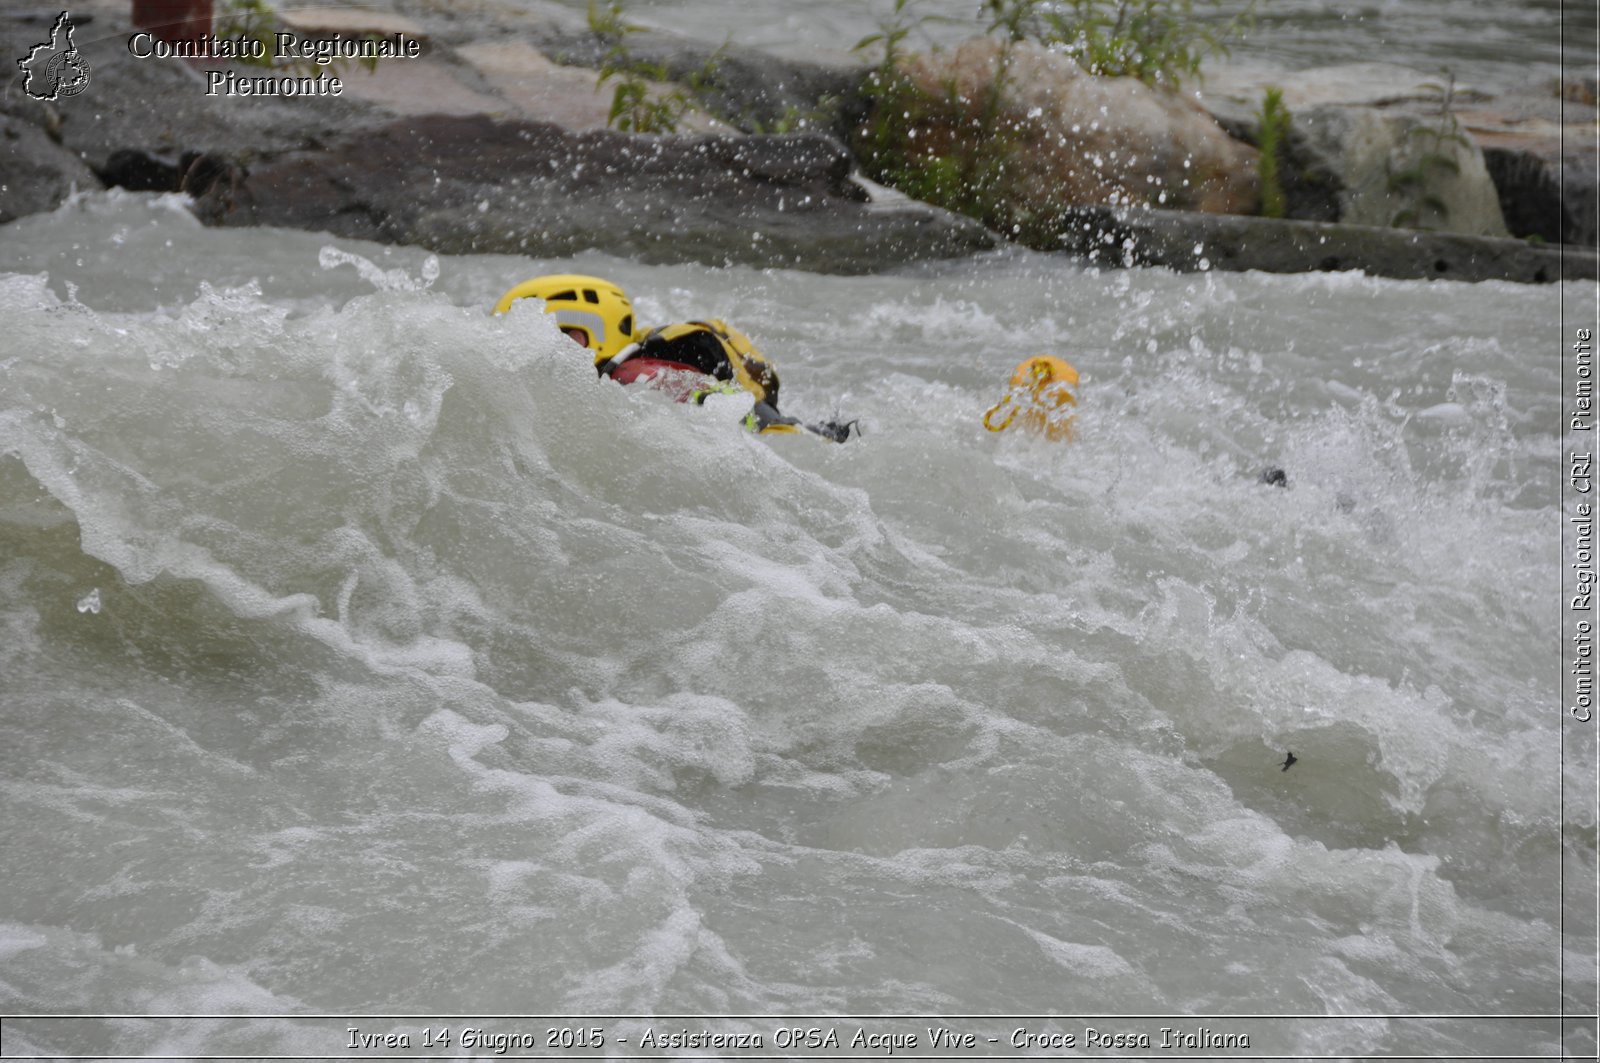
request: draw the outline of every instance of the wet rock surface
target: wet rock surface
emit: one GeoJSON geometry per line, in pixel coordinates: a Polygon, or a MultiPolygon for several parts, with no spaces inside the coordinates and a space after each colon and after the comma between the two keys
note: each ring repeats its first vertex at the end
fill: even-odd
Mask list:
{"type": "Polygon", "coordinates": [[[1337,182],[1335,219],[1346,223],[1370,226],[1400,225],[1473,235],[1504,237],[1508,235],[1496,190],[1478,145],[1463,135],[1458,141],[1440,121],[1431,121],[1417,115],[1324,106],[1297,114],[1294,124],[1301,140],[1300,152],[1311,155],[1314,168],[1331,173],[1337,182]]]}
{"type": "Polygon", "coordinates": [[[73,189],[86,190],[100,187],[100,181],[92,170],[75,154],[52,139],[44,127],[9,115],[0,114],[0,224],[32,213],[51,210],[64,201],[73,189]]]}
{"type": "Polygon", "coordinates": [[[1066,204],[1162,203],[1173,208],[1220,213],[1253,213],[1260,202],[1255,149],[1229,136],[1205,110],[1183,95],[1153,89],[1132,77],[1094,77],[1070,58],[1026,41],[1009,45],[1004,57],[1000,41],[979,37],[950,52],[915,55],[902,66],[922,95],[919,106],[923,119],[913,138],[918,144],[946,145],[970,130],[984,130],[988,151],[1004,153],[1007,188],[1017,214],[1046,215],[1066,204]],[[990,88],[1003,73],[1005,88],[994,101],[990,88]]]}
{"type": "MultiPolygon", "coordinates": [[[[0,222],[58,206],[72,190],[109,186],[191,193],[199,216],[217,225],[283,225],[459,252],[505,252],[552,258],[594,249],[656,262],[693,261],[860,273],[989,249],[1001,240],[976,222],[897,196],[867,195],[838,139],[819,134],[642,137],[596,128],[610,88],[596,88],[594,69],[551,62],[598,63],[604,49],[571,10],[551,8],[548,21],[529,23],[527,11],[417,16],[428,37],[423,58],[341,70],[348,91],[338,100],[206,96],[204,64],[130,59],[123,5],[93,1],[94,27],[77,41],[94,69],[92,85],[80,96],[46,104],[26,97],[14,81],[0,97],[0,222]]],[[[1284,271],[1357,268],[1387,276],[1542,281],[1593,275],[1592,253],[1449,234],[1341,226],[1334,230],[1227,215],[1073,209],[1065,250],[1111,264],[1132,261],[1181,268],[1254,268],[1284,271]],[[1105,227],[1085,234],[1085,220],[1105,227]]],[[[1491,177],[1500,215],[1512,235],[1595,246],[1594,160],[1563,149],[1563,130],[1593,120],[1593,99],[1505,102],[1462,96],[1461,126],[1484,148],[1475,202],[1491,177]]],[[[862,113],[862,70],[775,60],[727,48],[710,89],[723,111],[748,129],[846,127],[862,113]]],[[[1417,121],[1427,102],[1414,71],[1375,79],[1368,74],[1303,78],[1290,109],[1351,126],[1376,113],[1389,125],[1417,121]]],[[[1316,146],[1315,126],[1291,130],[1286,185],[1292,216],[1319,221],[1351,220],[1352,172],[1339,154],[1316,146]]],[[[1252,85],[1208,89],[1201,101],[1233,139],[1216,132],[1232,171],[1251,178],[1252,85]]],[[[684,77],[718,50],[656,32],[639,34],[639,54],[684,77]]],[[[47,31],[54,11],[0,18],[0,51],[20,56],[47,31]]],[[[1252,192],[1205,198],[1194,183],[1190,206],[1243,211],[1252,192]]],[[[1035,184],[1048,192],[1055,171],[1043,168],[1035,184]]],[[[1030,92],[1054,99],[1045,83],[1032,78],[1030,92]]]]}
{"type": "Polygon", "coordinates": [[[1520,237],[1593,249],[1597,246],[1594,133],[1597,117],[1594,97],[1584,84],[1533,86],[1519,96],[1495,98],[1468,85],[1452,85],[1447,78],[1386,63],[1360,63],[1292,70],[1257,67],[1225,68],[1193,88],[1206,108],[1235,136],[1256,142],[1262,96],[1269,85],[1280,89],[1291,118],[1285,186],[1291,218],[1383,225],[1427,195],[1436,196],[1446,209],[1425,212],[1428,230],[1520,237]],[[1431,145],[1451,162],[1419,166],[1431,145]],[[1407,176],[1427,170],[1428,184],[1406,186],[1407,176]],[[1465,144],[1457,145],[1433,133],[1459,133],[1465,144]],[[1498,204],[1501,225],[1496,225],[1491,199],[1498,204]]]}
{"type": "Polygon", "coordinates": [[[1600,244],[1596,197],[1597,173],[1594,158],[1565,156],[1550,144],[1510,145],[1485,147],[1485,163],[1496,184],[1503,216],[1510,232],[1536,238],[1548,244],[1567,244],[1591,248],[1600,244]]]}
{"type": "Polygon", "coordinates": [[[426,116],[394,122],[320,150],[288,154],[253,168],[235,184],[217,183],[198,205],[202,218],[219,225],[268,225],[323,229],[348,237],[414,244],[450,253],[498,252],[560,257],[591,249],[658,262],[689,261],[800,268],[825,272],[863,272],[918,258],[959,256],[994,246],[995,238],[975,222],[915,205],[887,210],[874,207],[865,191],[850,179],[851,158],[838,143],[818,134],[761,137],[643,136],[604,130],[575,132],[547,123],[496,120],[483,116],[426,116]]]}
{"type": "Polygon", "coordinates": [[[1069,250],[1106,266],[1159,265],[1186,272],[1214,269],[1281,273],[1354,270],[1393,278],[1466,281],[1503,280],[1525,283],[1552,283],[1564,280],[1593,280],[1600,276],[1600,255],[1580,248],[1539,246],[1520,240],[1353,225],[1250,217],[1225,217],[1173,211],[1084,208],[1076,212],[1069,250]]]}
{"type": "MultiPolygon", "coordinates": [[[[190,151],[219,153],[242,159],[287,150],[315,147],[345,132],[382,121],[382,113],[355,100],[293,100],[207,96],[204,70],[181,60],[135,59],[127,51],[128,26],[98,18],[92,34],[85,29],[77,44],[92,66],[92,81],[82,94],[52,102],[31,99],[13,82],[0,97],[0,113],[41,126],[92,169],[99,170],[117,150],[134,149],[154,154],[190,151]]],[[[0,46],[7,56],[25,54],[39,39],[38,25],[19,21],[0,22],[0,46]]],[[[230,67],[253,75],[264,71],[230,67]]]]}
{"type": "MultiPolygon", "coordinates": [[[[650,260],[785,266],[831,272],[864,272],[927,258],[955,257],[994,247],[998,239],[976,222],[916,203],[877,204],[850,178],[851,160],[841,145],[822,135],[646,137],[593,128],[577,131],[525,119],[529,109],[594,116],[589,102],[568,107],[498,95],[478,53],[461,56],[437,42],[424,59],[380,64],[377,80],[387,76],[399,106],[389,111],[364,70],[346,68],[341,77],[361,89],[336,99],[206,97],[201,68],[178,61],[132,60],[124,49],[126,26],[120,26],[91,52],[95,81],[86,95],[51,106],[14,94],[4,102],[9,139],[0,174],[16,174],[27,195],[6,196],[12,217],[57,206],[73,183],[195,193],[198,214],[210,224],[287,226],[459,252],[503,252],[553,258],[593,249],[650,260]],[[455,114],[418,113],[432,97],[455,114]],[[498,118],[477,109],[475,100],[499,101],[498,118]]],[[[594,73],[561,67],[568,98],[593,97],[594,73]]],[[[11,51],[24,50],[39,28],[12,24],[0,40],[11,51]]]]}

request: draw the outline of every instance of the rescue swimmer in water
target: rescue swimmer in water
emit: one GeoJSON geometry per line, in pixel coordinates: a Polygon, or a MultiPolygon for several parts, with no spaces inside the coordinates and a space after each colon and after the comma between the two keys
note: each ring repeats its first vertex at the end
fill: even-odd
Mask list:
{"type": "Polygon", "coordinates": [[[715,318],[640,330],[627,295],[620,287],[601,278],[578,274],[559,274],[534,277],[508,290],[495,305],[495,315],[506,313],[519,298],[540,299],[563,333],[591,352],[598,373],[622,384],[645,383],[672,394],[678,401],[703,403],[708,395],[750,393],[756,400],[743,425],[755,434],[811,434],[840,443],[848,439],[853,422],[806,424],[778,412],[779,382],[776,370],[744,334],[715,318]]]}

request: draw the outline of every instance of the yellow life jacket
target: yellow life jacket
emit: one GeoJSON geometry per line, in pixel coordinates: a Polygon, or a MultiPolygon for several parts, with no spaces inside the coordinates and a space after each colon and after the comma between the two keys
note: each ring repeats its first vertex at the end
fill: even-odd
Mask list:
{"type": "Polygon", "coordinates": [[[633,357],[650,358],[687,365],[717,380],[734,382],[764,403],[777,407],[780,380],[775,368],[755,347],[747,336],[717,318],[662,326],[648,330],[628,349],[602,368],[603,373],[633,357]]]}
{"type": "Polygon", "coordinates": [[[720,383],[688,392],[683,399],[702,404],[709,394],[744,391],[754,396],[755,402],[743,425],[756,435],[807,433],[837,442],[847,441],[855,422],[808,424],[778,412],[779,378],[774,366],[756,349],[748,337],[717,318],[652,328],[641,335],[635,344],[600,366],[601,374],[609,376],[631,359],[647,359],[686,366],[720,383]]]}

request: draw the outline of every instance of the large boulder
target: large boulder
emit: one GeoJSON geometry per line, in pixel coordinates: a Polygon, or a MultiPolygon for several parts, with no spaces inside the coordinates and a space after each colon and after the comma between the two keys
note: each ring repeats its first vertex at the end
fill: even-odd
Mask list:
{"type": "Polygon", "coordinates": [[[850,176],[851,158],[840,144],[822,135],[757,136],[646,136],[603,130],[573,131],[548,123],[437,115],[405,119],[318,150],[289,153],[212,185],[198,207],[203,218],[218,225],[271,225],[329,231],[337,235],[417,245],[448,253],[505,253],[557,257],[591,249],[658,262],[698,261],[861,273],[921,258],[954,257],[994,246],[996,237],[975,222],[916,204],[895,208],[876,204],[850,176]]]}
{"type": "Polygon", "coordinates": [[[1503,98],[1463,109],[1462,120],[1483,148],[1486,163],[1498,189],[1507,226],[1514,235],[1593,248],[1597,246],[1597,197],[1595,131],[1600,115],[1595,106],[1592,79],[1582,79],[1512,98],[1503,98]]]}
{"type": "Polygon", "coordinates": [[[1427,116],[1328,105],[1296,113],[1293,120],[1303,150],[1320,160],[1320,168],[1337,176],[1338,220],[1347,224],[1422,228],[1485,236],[1507,236],[1499,196],[1478,144],[1450,115],[1427,116]]]}
{"type": "MultiPolygon", "coordinates": [[[[88,91],[55,105],[0,93],[0,208],[8,218],[56,206],[74,184],[191,192],[203,220],[220,225],[278,225],[462,252],[502,252],[554,257],[594,248],[653,261],[695,261],[865,272],[921,258],[957,256],[996,246],[997,238],[982,225],[920,204],[876,202],[850,175],[851,161],[841,145],[825,136],[639,136],[598,129],[577,131],[529,118],[530,111],[593,125],[596,75],[591,71],[561,70],[516,41],[430,36],[427,56],[381,62],[375,76],[357,68],[343,72],[348,91],[339,98],[207,97],[201,70],[183,60],[133,60],[125,45],[127,24],[112,16],[106,34],[78,41],[94,70],[88,91]]],[[[0,53],[23,54],[50,27],[0,21],[0,53]]],[[[297,15],[307,32],[332,32],[354,24],[312,25],[304,10],[297,15]]]]}
{"type": "Polygon", "coordinates": [[[1490,167],[1481,113],[1490,97],[1472,86],[1453,85],[1447,75],[1429,74],[1394,64],[1369,62],[1289,70],[1260,64],[1242,64],[1209,70],[1204,80],[1189,89],[1235,136],[1258,143],[1260,114],[1266,89],[1276,88],[1292,118],[1281,161],[1290,218],[1382,226],[1398,225],[1477,235],[1506,236],[1506,190],[1490,167]]]}
{"type": "MultiPolygon", "coordinates": [[[[1363,62],[1289,68],[1266,62],[1242,62],[1208,65],[1203,74],[1186,79],[1183,87],[1228,129],[1256,124],[1267,88],[1280,89],[1283,104],[1292,114],[1332,106],[1359,108],[1415,110],[1438,100],[1439,76],[1389,62],[1363,62]]],[[[1469,87],[1456,87],[1457,100],[1482,99],[1484,94],[1469,87]]]]}
{"type": "Polygon", "coordinates": [[[1371,275],[1396,278],[1457,281],[1506,280],[1522,283],[1552,283],[1565,280],[1594,280],[1600,273],[1600,259],[1593,251],[1533,245],[1521,240],[1392,228],[1156,210],[1091,207],[1076,211],[1063,248],[1106,267],[1162,266],[1179,271],[1248,270],[1281,273],[1358,270],[1371,275]]]}
{"type": "MultiPolygon", "coordinates": [[[[1058,218],[1065,208],[1082,204],[1147,205],[1220,213],[1254,213],[1260,200],[1255,149],[1230,137],[1196,102],[1175,93],[1154,89],[1130,77],[1110,78],[1089,75],[1070,58],[1030,42],[1010,43],[980,37],[953,50],[910,56],[901,69],[917,91],[904,143],[927,158],[975,153],[1004,173],[996,191],[1019,221],[1058,218]],[[1003,75],[1003,86],[997,97],[992,88],[1003,75]]],[[[872,122],[894,122],[895,115],[879,115],[872,122]]]]}
{"type": "MultiPolygon", "coordinates": [[[[126,14],[102,15],[93,33],[79,32],[75,42],[92,69],[91,81],[81,94],[47,103],[30,98],[17,89],[0,94],[0,113],[46,128],[52,137],[96,173],[106,169],[116,153],[132,150],[156,156],[177,156],[189,151],[243,157],[309,146],[348,130],[375,123],[381,116],[352,99],[320,101],[333,106],[310,105],[308,101],[266,97],[207,96],[200,67],[180,59],[138,59],[128,54],[126,14]]],[[[49,22],[11,22],[0,17],[0,55],[22,56],[48,32],[49,22]]]]}
{"type": "Polygon", "coordinates": [[[0,113],[0,224],[31,213],[54,209],[74,190],[85,191],[101,188],[100,179],[73,153],[50,138],[45,127],[0,113]]]}
{"type": "Polygon", "coordinates": [[[1600,245],[1600,206],[1597,202],[1597,169],[1594,155],[1564,151],[1560,143],[1485,142],[1485,162],[1500,194],[1501,208],[1508,228],[1514,235],[1537,238],[1547,243],[1565,243],[1593,249],[1600,245]]]}

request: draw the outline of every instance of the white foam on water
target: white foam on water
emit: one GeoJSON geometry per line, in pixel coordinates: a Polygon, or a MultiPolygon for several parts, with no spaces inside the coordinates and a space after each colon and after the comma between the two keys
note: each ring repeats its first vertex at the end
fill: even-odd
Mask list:
{"type": "MultiPolygon", "coordinates": [[[[0,583],[11,696],[3,809],[31,845],[74,831],[84,846],[9,884],[1,917],[24,929],[41,994],[66,978],[85,934],[108,943],[87,963],[118,974],[82,989],[81,1003],[370,1010],[399,999],[453,1011],[725,1012],[767,1008],[856,1011],[1157,1010],[1497,1010],[1547,990],[1557,954],[1548,883],[1561,822],[1544,624],[1559,586],[1548,531],[1556,482],[1551,353],[1525,334],[1555,289],[1412,284],[1362,277],[1100,273],[1022,253],[863,280],[580,260],[435,259],[301,234],[199,230],[144,200],[110,196],[19,225],[1,264],[49,269],[0,277],[0,325],[13,340],[0,364],[0,583]],[[745,435],[734,411],[688,408],[604,381],[535,306],[488,314],[507,283],[557,269],[614,275],[653,320],[698,306],[748,332],[783,371],[784,409],[862,417],[868,433],[846,445],[745,435]],[[1072,445],[984,430],[980,418],[1043,335],[1083,373],[1072,445]],[[157,294],[118,280],[148,216],[181,253],[157,294]],[[46,245],[92,241],[109,218],[130,234],[68,269],[46,245]],[[1287,490],[1257,482],[1269,464],[1287,470],[1287,490]]],[[[1376,1027],[1347,1042],[1367,1051],[1444,1051],[1438,1036],[1376,1027]]],[[[255,1048],[295,1040],[264,1028],[255,1048]]]]}

